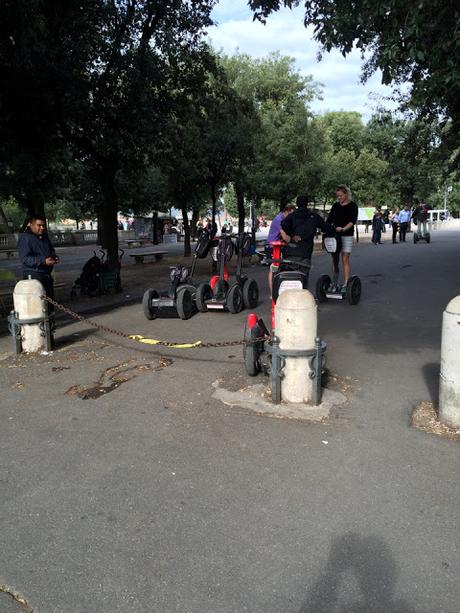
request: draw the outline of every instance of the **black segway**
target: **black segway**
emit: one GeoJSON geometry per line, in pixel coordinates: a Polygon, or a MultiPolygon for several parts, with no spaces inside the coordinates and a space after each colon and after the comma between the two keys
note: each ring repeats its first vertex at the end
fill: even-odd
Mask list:
{"type": "Polygon", "coordinates": [[[259,290],[255,280],[248,278],[242,271],[242,259],[249,251],[251,247],[251,236],[244,233],[236,236],[235,245],[230,235],[224,234],[220,236],[215,256],[219,264],[219,274],[212,276],[209,283],[200,284],[197,288],[195,298],[196,307],[201,313],[209,310],[226,311],[233,313],[239,313],[244,308],[253,308],[258,304],[259,290]],[[235,281],[230,284],[227,264],[231,259],[235,251],[237,252],[237,264],[235,281]]]}
{"type": "Polygon", "coordinates": [[[158,317],[179,317],[184,320],[189,319],[196,310],[195,302],[196,288],[193,284],[193,277],[196,265],[197,259],[205,258],[208,254],[212,243],[212,235],[209,229],[203,230],[195,247],[192,264],[191,268],[180,265],[171,268],[170,277],[170,288],[160,293],[154,289],[150,288],[145,291],[142,302],[144,315],[147,319],[152,320],[158,317]]]}
{"type": "MultiPolygon", "coordinates": [[[[360,278],[356,275],[351,276],[347,283],[346,287],[342,287],[337,283],[333,283],[329,275],[321,275],[316,283],[315,293],[318,302],[322,303],[326,302],[330,299],[335,300],[347,300],[349,304],[356,305],[360,301],[362,286],[360,278]]],[[[333,254],[338,253],[340,246],[336,237],[326,237],[324,240],[324,245],[327,252],[333,254]]]]}
{"type": "Polygon", "coordinates": [[[417,231],[416,233],[415,231],[413,235],[413,240],[414,244],[415,244],[421,240],[423,240],[427,243],[429,244],[431,241],[431,239],[430,232],[426,232],[426,233],[422,235],[418,235],[417,231]]]}

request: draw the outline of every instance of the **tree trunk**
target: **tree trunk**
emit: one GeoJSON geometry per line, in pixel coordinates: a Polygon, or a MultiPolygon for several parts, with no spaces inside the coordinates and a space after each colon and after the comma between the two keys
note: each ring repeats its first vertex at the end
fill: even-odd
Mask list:
{"type": "Polygon", "coordinates": [[[159,244],[158,235],[158,211],[153,212],[152,225],[152,241],[154,245],[158,245],[159,244]]]}
{"type": "Polygon", "coordinates": [[[110,270],[115,270],[119,267],[118,246],[118,227],[117,223],[118,205],[115,186],[116,164],[109,162],[101,168],[101,185],[103,197],[103,203],[98,220],[98,228],[100,220],[102,222],[101,235],[101,247],[107,251],[107,265],[110,270]]]}
{"type": "Polygon", "coordinates": [[[214,229],[216,222],[217,199],[216,189],[216,185],[212,183],[211,187],[211,191],[212,211],[212,226],[214,229]]]}
{"type": "Polygon", "coordinates": [[[245,208],[244,204],[245,204],[244,192],[242,188],[238,186],[235,186],[236,198],[237,198],[238,220],[238,233],[244,232],[245,222],[245,208]]]}
{"type": "MultiPolygon", "coordinates": [[[[216,204],[217,200],[216,189],[216,185],[212,184],[211,188],[212,210],[212,219],[211,221],[213,230],[216,226],[216,220],[215,222],[216,214],[216,204]]],[[[212,261],[212,265],[211,269],[213,273],[217,271],[217,263],[213,258],[212,261]]]]}
{"type": "Polygon", "coordinates": [[[28,217],[35,216],[46,221],[45,210],[45,204],[42,196],[35,192],[27,192],[24,202],[28,217]]]}
{"type": "Polygon", "coordinates": [[[190,233],[192,238],[195,239],[197,238],[197,226],[199,219],[199,207],[197,206],[193,206],[192,211],[192,219],[190,233]]]}
{"type": "Polygon", "coordinates": [[[183,222],[184,238],[184,257],[188,257],[191,255],[190,232],[190,226],[188,217],[187,204],[182,202],[181,209],[183,222]]]}

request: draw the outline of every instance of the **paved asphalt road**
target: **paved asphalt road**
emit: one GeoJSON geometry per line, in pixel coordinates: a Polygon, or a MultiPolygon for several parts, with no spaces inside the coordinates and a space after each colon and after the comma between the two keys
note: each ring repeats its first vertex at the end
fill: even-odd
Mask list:
{"type": "MultiPolygon", "coordinates": [[[[123,339],[113,346],[82,324],[65,325],[58,333],[59,348],[50,356],[11,358],[8,337],[0,338],[1,429],[0,498],[0,585],[9,585],[25,597],[37,613],[175,613],[302,613],[458,613],[460,600],[459,517],[459,444],[409,428],[409,413],[420,400],[436,400],[442,311],[449,300],[460,293],[459,261],[460,230],[435,232],[432,244],[360,245],[352,255],[354,271],[363,278],[363,299],[357,307],[329,302],[319,308],[320,335],[328,342],[328,366],[347,387],[348,403],[334,411],[328,424],[310,424],[259,417],[242,408],[229,408],[212,397],[214,381],[234,390],[255,383],[244,375],[240,348],[182,351],[133,346],[123,339]],[[109,386],[116,370],[121,371],[118,387],[97,399],[83,400],[72,393],[84,386],[109,386]]],[[[186,323],[172,318],[147,322],[137,304],[96,315],[95,320],[124,330],[170,340],[221,340],[241,337],[245,314],[199,314],[186,323]]],[[[311,282],[329,267],[328,255],[315,256],[311,282]]],[[[0,613],[17,610],[0,598],[0,613]]],[[[263,285],[267,269],[254,269],[254,274],[263,285]]],[[[259,312],[269,315],[267,291],[259,312]]]]}

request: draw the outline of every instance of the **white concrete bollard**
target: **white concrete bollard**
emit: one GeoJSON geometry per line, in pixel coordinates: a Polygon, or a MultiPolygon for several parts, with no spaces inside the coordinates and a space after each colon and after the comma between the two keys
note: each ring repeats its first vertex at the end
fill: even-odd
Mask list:
{"type": "MultiPolygon", "coordinates": [[[[31,279],[19,281],[16,285],[13,293],[14,309],[18,319],[23,320],[42,318],[47,307],[45,301],[40,297],[46,293],[39,280],[31,279]]],[[[46,341],[39,323],[33,324],[25,324],[21,326],[22,330],[22,350],[27,353],[35,353],[43,350],[46,346],[46,341]]]]}
{"type": "MultiPolygon", "coordinates": [[[[275,332],[280,341],[280,349],[291,350],[313,350],[315,346],[315,339],[317,335],[317,306],[313,295],[307,290],[285,290],[279,296],[276,304],[275,321],[275,332]]],[[[293,403],[309,403],[313,401],[314,381],[309,377],[310,369],[309,359],[301,357],[286,357],[286,364],[283,372],[284,376],[281,381],[281,399],[293,403]]]]}
{"type": "Polygon", "coordinates": [[[439,415],[440,421],[453,428],[460,428],[460,322],[460,296],[457,296],[449,302],[443,314],[441,348],[440,390],[439,397],[439,415]]]}

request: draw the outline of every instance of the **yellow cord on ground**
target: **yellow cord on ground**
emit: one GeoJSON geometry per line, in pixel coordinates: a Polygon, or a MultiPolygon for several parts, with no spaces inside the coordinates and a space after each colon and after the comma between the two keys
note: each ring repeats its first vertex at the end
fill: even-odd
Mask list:
{"type": "Polygon", "coordinates": [[[145,336],[139,335],[130,335],[129,338],[135,341],[146,344],[153,345],[163,344],[170,348],[194,348],[200,346],[202,343],[202,341],[197,341],[193,343],[173,344],[167,344],[162,341],[144,337],[145,336]]]}

